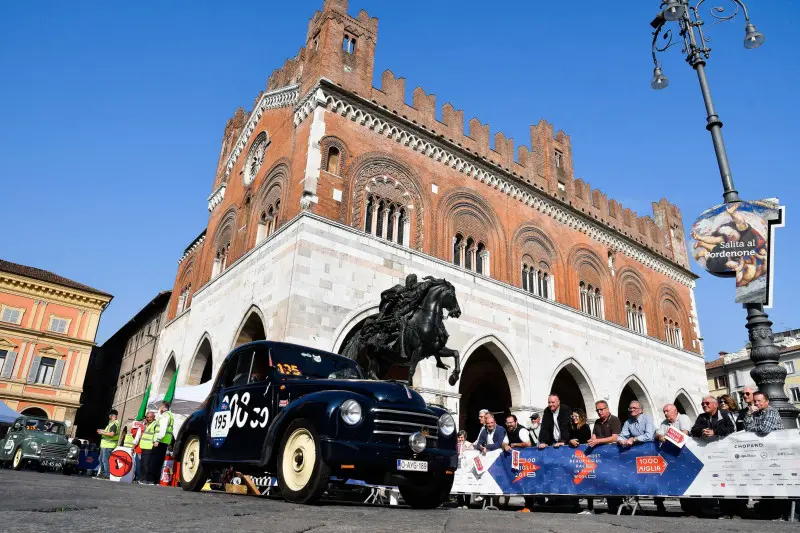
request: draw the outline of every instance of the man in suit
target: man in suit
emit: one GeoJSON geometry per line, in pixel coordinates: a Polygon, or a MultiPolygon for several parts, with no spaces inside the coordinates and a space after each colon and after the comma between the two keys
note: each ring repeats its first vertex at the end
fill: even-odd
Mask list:
{"type": "Polygon", "coordinates": [[[543,413],[538,448],[543,449],[550,445],[559,446],[567,443],[570,439],[570,432],[571,422],[570,418],[571,410],[568,406],[561,404],[558,395],[552,393],[548,398],[548,409],[543,413]]]}
{"type": "Polygon", "coordinates": [[[489,413],[484,416],[485,424],[485,431],[482,431],[477,443],[477,448],[484,454],[489,451],[500,449],[506,436],[506,432],[503,427],[497,425],[493,415],[489,413]]]}

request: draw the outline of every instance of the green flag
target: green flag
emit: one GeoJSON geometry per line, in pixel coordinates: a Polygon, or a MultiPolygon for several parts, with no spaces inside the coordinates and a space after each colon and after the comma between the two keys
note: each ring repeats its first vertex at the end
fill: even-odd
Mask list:
{"type": "Polygon", "coordinates": [[[177,378],[179,373],[180,366],[178,366],[175,372],[172,377],[171,381],[167,390],[162,401],[171,403],[173,401],[176,385],[177,378]]]}
{"type": "Polygon", "coordinates": [[[146,414],[147,409],[147,405],[149,398],[151,388],[151,384],[148,384],[143,397],[141,405],[136,418],[137,421],[140,421],[144,419],[146,414]]]}

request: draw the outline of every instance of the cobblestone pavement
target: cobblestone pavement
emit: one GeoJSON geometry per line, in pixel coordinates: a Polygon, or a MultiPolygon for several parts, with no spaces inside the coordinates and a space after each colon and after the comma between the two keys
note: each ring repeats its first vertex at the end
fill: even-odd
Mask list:
{"type": "Polygon", "coordinates": [[[619,516],[605,514],[587,515],[540,511],[529,513],[442,508],[431,511],[418,511],[400,507],[381,507],[330,502],[314,506],[302,506],[275,499],[219,493],[189,493],[175,488],[121,484],[79,476],[67,476],[26,471],[18,472],[2,469],[0,473],[0,532],[57,531],[75,533],[87,531],[168,532],[212,531],[219,532],[247,531],[296,533],[369,531],[398,533],[516,531],[535,531],[551,533],[628,532],[632,529],[648,532],[680,533],[701,531],[705,533],[751,531],[756,527],[760,532],[783,531],[800,531],[799,525],[769,521],[700,519],[682,516],[677,507],[672,506],[670,516],[619,516]]]}

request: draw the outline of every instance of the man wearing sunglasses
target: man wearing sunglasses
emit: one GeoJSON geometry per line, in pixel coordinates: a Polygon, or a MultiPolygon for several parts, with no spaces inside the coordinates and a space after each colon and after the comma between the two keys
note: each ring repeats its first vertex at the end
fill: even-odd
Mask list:
{"type": "Polygon", "coordinates": [[[691,430],[691,434],[696,437],[708,439],[716,437],[723,437],[735,432],[735,425],[732,418],[723,415],[718,408],[717,400],[712,396],[705,396],[701,403],[704,413],[700,414],[697,419],[691,430]]]}
{"type": "Polygon", "coordinates": [[[751,387],[745,387],[742,392],[743,398],[745,405],[739,410],[736,422],[736,431],[744,431],[744,420],[749,414],[751,417],[754,412],[754,389],[751,387]]]}

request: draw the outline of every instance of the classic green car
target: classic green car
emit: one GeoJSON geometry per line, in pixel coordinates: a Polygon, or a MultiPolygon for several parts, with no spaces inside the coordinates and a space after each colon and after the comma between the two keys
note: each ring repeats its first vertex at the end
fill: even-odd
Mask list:
{"type": "Polygon", "coordinates": [[[22,416],[14,421],[4,439],[0,440],[0,463],[9,463],[13,469],[18,470],[30,463],[36,464],[38,470],[52,469],[61,470],[66,474],[72,473],[78,461],[79,453],[78,447],[70,444],[66,436],[66,429],[63,423],[46,419],[28,416],[22,416]]]}

